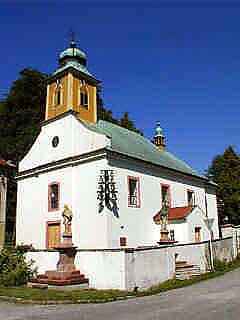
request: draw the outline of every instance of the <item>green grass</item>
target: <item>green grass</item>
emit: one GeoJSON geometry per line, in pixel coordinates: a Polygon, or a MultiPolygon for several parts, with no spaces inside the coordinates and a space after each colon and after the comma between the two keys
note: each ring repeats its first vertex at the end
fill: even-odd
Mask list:
{"type": "Polygon", "coordinates": [[[69,300],[76,303],[81,300],[81,302],[96,302],[113,301],[120,297],[125,298],[130,295],[134,293],[125,291],[117,290],[97,290],[91,289],[85,290],[63,291],[51,289],[45,289],[29,288],[25,286],[19,287],[12,287],[8,288],[4,287],[0,287],[0,296],[5,296],[19,298],[25,300],[45,301],[54,300],[69,300]]]}
{"type": "Polygon", "coordinates": [[[93,290],[93,289],[77,291],[62,291],[50,289],[45,289],[29,288],[25,286],[15,287],[0,287],[0,296],[11,297],[17,298],[17,301],[32,301],[44,303],[51,301],[63,301],[75,303],[91,303],[113,301],[119,299],[124,299],[130,296],[144,296],[158,294],[169,290],[188,286],[200,281],[216,277],[240,267],[240,260],[236,260],[236,261],[229,263],[216,262],[216,270],[199,276],[194,277],[188,280],[180,280],[172,279],[143,291],[132,292],[117,290],[93,290]]]}

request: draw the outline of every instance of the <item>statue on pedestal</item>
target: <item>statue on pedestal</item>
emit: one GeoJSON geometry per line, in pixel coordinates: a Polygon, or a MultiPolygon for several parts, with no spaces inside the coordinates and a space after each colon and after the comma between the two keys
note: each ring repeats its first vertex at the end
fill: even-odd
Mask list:
{"type": "Polygon", "coordinates": [[[159,213],[160,213],[160,221],[161,229],[160,233],[161,235],[160,242],[164,243],[169,241],[168,234],[167,226],[168,222],[168,218],[169,208],[168,201],[166,200],[162,202],[164,203],[163,204],[162,208],[159,213]]]}

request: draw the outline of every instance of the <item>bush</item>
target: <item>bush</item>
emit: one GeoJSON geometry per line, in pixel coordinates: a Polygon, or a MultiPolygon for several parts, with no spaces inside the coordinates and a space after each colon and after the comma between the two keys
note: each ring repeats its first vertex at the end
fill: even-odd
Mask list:
{"type": "Polygon", "coordinates": [[[18,246],[16,247],[6,247],[0,251],[0,285],[8,287],[11,286],[17,286],[25,284],[32,277],[34,273],[31,268],[32,263],[27,263],[24,258],[24,253],[28,250],[28,246],[18,246]]]}

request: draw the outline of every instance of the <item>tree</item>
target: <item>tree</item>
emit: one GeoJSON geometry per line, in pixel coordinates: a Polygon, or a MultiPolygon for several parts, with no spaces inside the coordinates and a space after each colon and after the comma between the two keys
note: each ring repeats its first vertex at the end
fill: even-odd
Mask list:
{"type": "MultiPolygon", "coordinates": [[[[39,132],[41,122],[44,118],[45,106],[45,94],[46,96],[45,81],[46,75],[43,74],[36,70],[30,69],[23,69],[20,73],[20,78],[14,82],[8,94],[4,100],[0,101],[0,153],[4,159],[13,161],[16,165],[26,153],[32,144],[39,132]]],[[[14,241],[15,233],[16,201],[16,196],[17,190],[14,170],[8,170],[5,174],[8,179],[7,202],[6,225],[6,242],[10,242],[14,241]]]]}
{"type": "Polygon", "coordinates": [[[124,113],[122,117],[118,121],[118,119],[113,117],[112,112],[112,110],[110,109],[105,108],[103,101],[100,95],[100,93],[98,90],[97,97],[97,115],[98,119],[99,119],[111,122],[115,124],[125,128],[131,131],[133,131],[142,135],[143,135],[143,132],[135,127],[134,121],[130,119],[129,118],[129,113],[127,112],[124,113]]]}
{"type": "Polygon", "coordinates": [[[220,223],[223,223],[226,217],[228,218],[228,222],[234,224],[240,224],[240,156],[233,150],[232,146],[229,146],[222,155],[219,155],[214,158],[207,172],[208,177],[216,183],[218,184],[217,191],[217,199],[219,211],[220,219],[220,223]]]}
{"type": "Polygon", "coordinates": [[[133,121],[129,119],[129,113],[127,112],[125,112],[123,116],[120,120],[120,126],[121,126],[128,129],[129,130],[136,132],[142,135],[144,134],[140,131],[140,130],[136,128],[134,123],[133,121]]]}
{"type": "Polygon", "coordinates": [[[18,162],[25,154],[31,146],[33,142],[40,130],[40,126],[41,122],[44,118],[45,106],[46,88],[45,83],[46,75],[36,70],[30,69],[23,69],[20,73],[20,78],[14,82],[6,98],[0,102],[0,130],[1,134],[0,139],[0,152],[6,160],[10,159],[14,162],[18,162]]]}

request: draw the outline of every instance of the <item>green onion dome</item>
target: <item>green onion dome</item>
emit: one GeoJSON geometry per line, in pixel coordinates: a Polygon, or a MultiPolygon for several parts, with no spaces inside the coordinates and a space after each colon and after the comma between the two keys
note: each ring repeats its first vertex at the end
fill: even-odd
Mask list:
{"type": "Polygon", "coordinates": [[[155,132],[155,137],[159,136],[163,136],[163,130],[160,126],[160,122],[157,122],[157,126],[155,132]]]}
{"type": "Polygon", "coordinates": [[[87,61],[85,53],[76,47],[76,45],[74,41],[71,41],[71,43],[70,47],[61,52],[59,58],[59,65],[62,66],[66,65],[68,62],[73,61],[77,62],[84,66],[88,65],[87,64],[87,61]]]}

